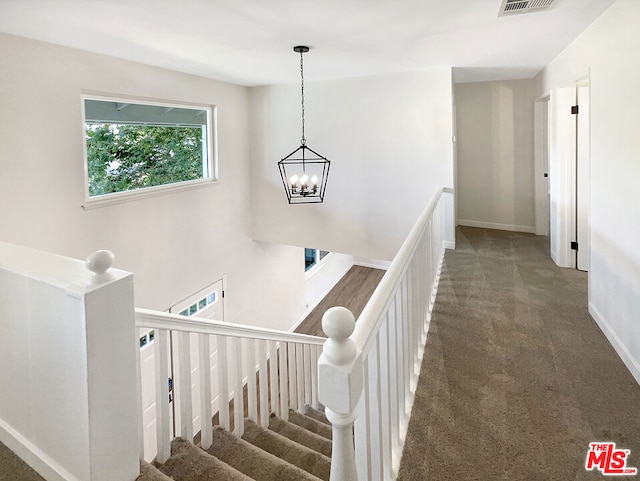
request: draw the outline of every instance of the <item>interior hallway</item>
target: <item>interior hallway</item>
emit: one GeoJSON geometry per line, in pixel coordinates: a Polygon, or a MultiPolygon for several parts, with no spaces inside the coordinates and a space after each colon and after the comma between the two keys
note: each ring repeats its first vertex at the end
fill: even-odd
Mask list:
{"type": "Polygon", "coordinates": [[[587,311],[587,274],[576,270],[559,268],[549,259],[548,239],[527,234],[464,227],[457,230],[456,251],[447,251],[429,333],[398,480],[558,481],[604,479],[599,471],[586,472],[585,461],[590,441],[614,441],[618,448],[631,449],[626,467],[640,467],[640,388],[587,311]]]}

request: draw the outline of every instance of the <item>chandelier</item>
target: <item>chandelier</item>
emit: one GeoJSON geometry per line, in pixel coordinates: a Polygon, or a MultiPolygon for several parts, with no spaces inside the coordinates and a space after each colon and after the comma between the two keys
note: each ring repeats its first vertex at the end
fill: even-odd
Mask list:
{"type": "Polygon", "coordinates": [[[330,161],[307,146],[305,135],[304,79],[303,54],[309,51],[309,46],[297,46],[292,49],[300,55],[301,95],[301,121],[302,129],[301,144],[298,148],[278,162],[280,173],[289,204],[323,203],[330,165],[330,161]]]}

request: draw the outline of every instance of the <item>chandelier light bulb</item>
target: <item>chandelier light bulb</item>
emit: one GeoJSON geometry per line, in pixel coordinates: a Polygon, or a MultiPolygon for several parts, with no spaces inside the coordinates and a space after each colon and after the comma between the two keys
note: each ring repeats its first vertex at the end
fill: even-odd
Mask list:
{"type": "Polygon", "coordinates": [[[301,184],[303,185],[307,185],[309,179],[307,174],[304,174],[300,179],[301,184]]]}
{"type": "Polygon", "coordinates": [[[292,186],[297,184],[298,180],[299,180],[298,176],[294,174],[294,175],[291,176],[290,181],[290,182],[292,186]]]}
{"type": "Polygon", "coordinates": [[[311,177],[311,181],[312,185],[317,185],[318,181],[318,179],[316,175],[314,175],[311,177]]]}

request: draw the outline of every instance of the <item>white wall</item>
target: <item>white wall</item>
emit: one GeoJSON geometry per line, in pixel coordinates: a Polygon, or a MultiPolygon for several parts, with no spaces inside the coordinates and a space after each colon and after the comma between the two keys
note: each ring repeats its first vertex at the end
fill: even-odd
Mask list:
{"type": "Polygon", "coordinates": [[[301,246],[311,246],[361,257],[388,260],[392,258],[427,203],[439,187],[453,187],[452,108],[451,68],[438,68],[422,72],[305,83],[306,144],[332,161],[324,205],[288,205],[276,163],[300,145],[300,85],[285,85],[254,88],[250,92],[253,211],[253,230],[255,238],[275,242],[285,242],[301,246]]]}
{"type": "Polygon", "coordinates": [[[503,81],[457,84],[455,88],[457,137],[457,223],[462,225],[528,232],[535,232],[534,151],[533,147],[534,131],[534,104],[537,94],[536,80],[503,81]]]}
{"type": "Polygon", "coordinates": [[[637,183],[640,178],[640,137],[637,130],[640,125],[640,97],[636,94],[640,80],[640,64],[637,59],[640,48],[640,2],[632,0],[618,0],[545,69],[543,76],[544,92],[551,92],[583,77],[585,72],[590,73],[591,143],[591,253],[589,279],[589,303],[590,311],[636,378],[640,383],[640,323],[637,318],[640,311],[640,251],[637,246],[640,235],[640,190],[637,183]]]}
{"type": "Polygon", "coordinates": [[[0,34],[0,207],[0,239],[81,259],[103,247],[116,254],[116,267],[135,273],[136,306],[162,310],[227,273],[227,320],[288,329],[304,309],[303,249],[251,241],[249,138],[249,102],[246,88],[81,51],[0,34]],[[83,131],[80,96],[83,90],[214,105],[218,107],[219,170],[220,178],[218,185],[85,211],[81,208],[84,198],[83,161],[83,131]]]}

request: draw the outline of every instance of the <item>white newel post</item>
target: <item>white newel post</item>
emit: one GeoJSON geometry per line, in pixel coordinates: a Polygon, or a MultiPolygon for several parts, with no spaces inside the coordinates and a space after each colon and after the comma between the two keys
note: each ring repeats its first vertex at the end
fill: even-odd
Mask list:
{"type": "Polygon", "coordinates": [[[343,307],[333,307],[324,314],[322,321],[323,330],[328,337],[319,360],[318,369],[319,400],[326,408],[325,413],[333,428],[333,439],[330,481],[357,481],[353,429],[356,407],[363,390],[363,370],[362,359],[353,340],[349,338],[355,327],[355,318],[349,310],[343,307]]]}
{"type": "Polygon", "coordinates": [[[114,258],[112,252],[103,250],[92,253],[86,260],[86,267],[91,272],[84,296],[84,308],[86,335],[86,344],[89,441],[90,449],[90,481],[133,481],[139,473],[138,430],[133,427],[138,425],[136,355],[137,344],[136,339],[133,275],[111,268],[114,258]]]}
{"type": "Polygon", "coordinates": [[[49,481],[134,481],[139,474],[136,345],[132,274],[112,268],[113,254],[100,250],[87,258],[86,262],[7,243],[0,242],[0,315],[2,330],[0,337],[0,385],[6,387],[0,391],[0,440],[49,481]]]}

